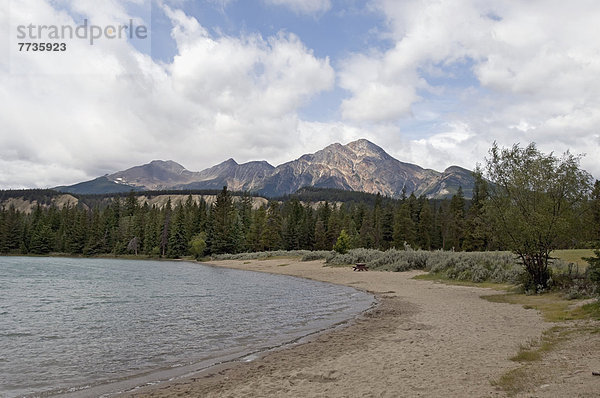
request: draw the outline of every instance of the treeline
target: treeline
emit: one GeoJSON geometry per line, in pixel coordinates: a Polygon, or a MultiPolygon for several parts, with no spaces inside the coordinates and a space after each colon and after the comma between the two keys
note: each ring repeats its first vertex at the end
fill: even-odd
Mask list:
{"type": "MultiPolygon", "coordinates": [[[[332,250],[341,234],[347,239],[347,248],[370,248],[384,250],[404,247],[406,243],[413,248],[467,251],[499,250],[503,249],[486,219],[484,206],[488,195],[486,182],[480,179],[476,183],[472,200],[466,201],[461,190],[449,200],[431,201],[424,197],[405,196],[397,200],[365,194],[364,201],[351,201],[338,204],[325,201],[316,205],[300,200],[301,195],[274,200],[259,208],[253,208],[253,198],[247,194],[236,198],[225,188],[219,192],[215,202],[211,204],[202,199],[197,203],[190,194],[183,202],[173,203],[169,200],[162,208],[138,203],[138,193],[131,192],[128,196],[116,196],[107,203],[90,208],[83,206],[47,207],[38,206],[28,215],[11,207],[0,209],[0,254],[39,254],[60,253],[76,255],[104,255],[140,254],[173,258],[191,255],[198,257],[213,254],[281,250],[332,250]]],[[[600,221],[591,210],[589,218],[582,218],[579,235],[561,243],[564,248],[582,246],[584,242],[600,240],[600,221]]],[[[320,192],[308,190],[302,193],[314,197],[320,192]]],[[[600,203],[600,198],[590,202],[592,209],[600,203]]],[[[345,196],[342,191],[333,194],[345,196]]]]}

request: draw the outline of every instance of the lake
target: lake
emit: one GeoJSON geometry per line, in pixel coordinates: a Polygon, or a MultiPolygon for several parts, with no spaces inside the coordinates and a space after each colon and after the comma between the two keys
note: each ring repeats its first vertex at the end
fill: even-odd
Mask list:
{"type": "Polygon", "coordinates": [[[215,364],[271,348],[332,326],[367,309],[374,301],[373,296],[351,288],[291,277],[219,268],[178,261],[144,261],[105,259],[0,257],[0,397],[12,397],[33,394],[56,395],[71,393],[77,396],[109,394],[139,385],[181,376],[215,364]]]}

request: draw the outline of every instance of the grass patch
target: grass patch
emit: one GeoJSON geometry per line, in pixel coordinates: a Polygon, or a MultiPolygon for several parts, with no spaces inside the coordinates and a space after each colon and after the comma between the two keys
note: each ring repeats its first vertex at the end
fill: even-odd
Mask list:
{"type": "Polygon", "coordinates": [[[528,367],[518,367],[520,368],[513,369],[503,374],[499,379],[491,381],[492,386],[497,387],[507,392],[510,397],[528,388],[531,382],[531,378],[530,373],[528,367]]]}
{"type": "Polygon", "coordinates": [[[509,359],[522,364],[518,368],[505,372],[499,379],[491,381],[491,384],[507,392],[509,396],[534,388],[540,384],[544,379],[543,374],[539,372],[539,365],[536,365],[536,361],[542,360],[545,353],[549,352],[557,348],[560,343],[572,337],[571,334],[594,333],[593,329],[587,328],[585,329],[573,328],[573,326],[556,326],[545,331],[540,340],[534,340],[523,346],[522,344],[517,354],[509,359]]]}
{"type": "Polygon", "coordinates": [[[597,320],[600,320],[600,301],[595,301],[597,302],[586,304],[573,310],[572,313],[576,316],[582,318],[589,318],[597,320]]]}
{"type": "Polygon", "coordinates": [[[531,348],[526,348],[525,346],[521,346],[518,353],[514,356],[509,359],[516,362],[530,362],[539,360],[542,356],[540,352],[536,350],[532,350],[531,348]]]}
{"type": "Polygon", "coordinates": [[[521,345],[517,354],[509,359],[519,363],[527,362],[533,362],[541,359],[544,353],[548,352],[554,349],[558,343],[566,339],[571,332],[565,328],[558,326],[556,326],[543,332],[541,339],[531,341],[527,344],[521,345]]]}
{"type": "Polygon", "coordinates": [[[415,276],[411,279],[420,280],[426,280],[450,285],[461,286],[474,287],[485,288],[489,288],[500,291],[507,291],[513,288],[515,286],[508,284],[489,282],[475,282],[459,280],[455,279],[451,279],[442,275],[433,273],[428,273],[415,276]]]}
{"type": "Polygon", "coordinates": [[[502,294],[486,296],[482,296],[482,298],[491,302],[516,304],[520,304],[526,309],[535,309],[541,312],[545,320],[551,322],[558,322],[577,319],[583,319],[575,314],[568,308],[573,304],[574,300],[566,300],[558,293],[549,293],[538,295],[528,295],[522,294],[510,293],[508,294],[502,294]]]}
{"type": "Polygon", "coordinates": [[[594,257],[593,249],[571,249],[569,250],[556,250],[550,253],[551,256],[562,260],[568,263],[574,263],[580,267],[580,271],[584,272],[588,265],[588,263],[581,257],[594,257]]]}
{"type": "Polygon", "coordinates": [[[278,264],[279,267],[283,267],[288,266],[290,265],[288,263],[284,263],[282,264],[278,264]]]}

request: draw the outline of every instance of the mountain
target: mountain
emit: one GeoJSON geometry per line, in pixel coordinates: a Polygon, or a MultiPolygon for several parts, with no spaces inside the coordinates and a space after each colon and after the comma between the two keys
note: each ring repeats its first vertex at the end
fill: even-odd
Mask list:
{"type": "Polygon", "coordinates": [[[220,189],[224,186],[228,186],[231,191],[256,191],[256,187],[273,174],[275,168],[266,161],[254,161],[243,164],[239,164],[232,159],[231,159],[198,173],[194,182],[179,185],[175,188],[184,189],[220,189]]]}
{"type": "Polygon", "coordinates": [[[303,187],[331,188],[381,194],[392,197],[413,193],[418,196],[423,195],[432,198],[451,197],[461,185],[466,198],[471,198],[474,181],[470,171],[456,166],[451,166],[443,172],[439,172],[395,159],[378,146],[367,140],[361,139],[345,145],[336,143],[312,154],[306,154],[297,159],[275,167],[264,161],[256,161],[240,164],[231,159],[199,172],[191,172],[176,162],[155,160],[148,164],[135,167],[90,181],[67,187],[57,187],[61,192],[82,193],[97,193],[120,192],[131,190],[174,190],[219,189],[226,185],[231,191],[250,191],[271,197],[275,197],[293,193],[303,187]]]}
{"type": "Polygon", "coordinates": [[[79,183],[69,186],[61,186],[53,188],[54,190],[66,193],[77,194],[93,194],[116,193],[135,191],[142,190],[142,188],[131,185],[117,183],[108,179],[106,175],[89,181],[79,183]]]}

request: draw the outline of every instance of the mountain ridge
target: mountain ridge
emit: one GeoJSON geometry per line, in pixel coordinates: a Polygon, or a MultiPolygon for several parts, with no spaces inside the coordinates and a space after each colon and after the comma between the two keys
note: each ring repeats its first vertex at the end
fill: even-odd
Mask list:
{"type": "Polygon", "coordinates": [[[126,190],[156,190],[169,189],[174,190],[219,189],[226,185],[231,191],[247,191],[271,197],[291,194],[304,187],[331,188],[380,194],[392,197],[414,194],[431,198],[451,197],[461,185],[466,198],[470,198],[474,182],[472,172],[458,166],[450,166],[441,172],[401,161],[388,154],[384,149],[365,139],[360,139],[344,145],[335,142],[314,153],[305,154],[296,159],[274,166],[265,161],[252,161],[240,164],[232,158],[198,172],[190,171],[180,164],[171,160],[154,160],[147,164],[134,167],[88,181],[68,186],[56,187],[60,192],[75,193],[99,193],[122,192],[126,190]]]}

